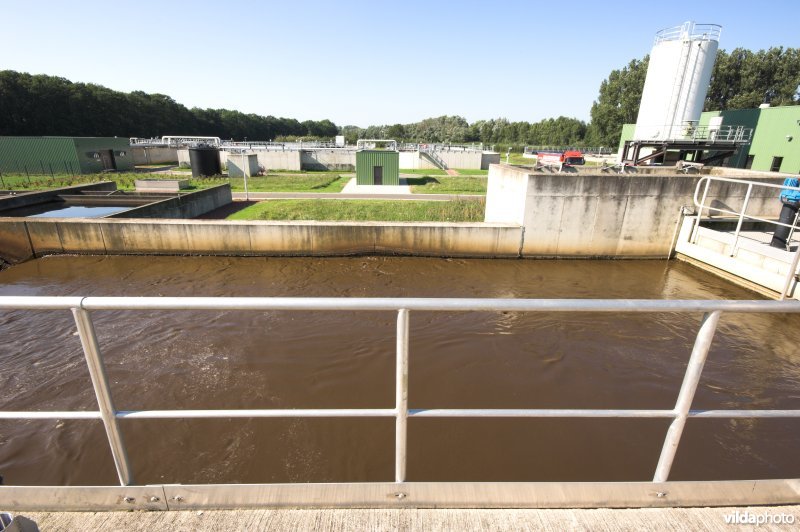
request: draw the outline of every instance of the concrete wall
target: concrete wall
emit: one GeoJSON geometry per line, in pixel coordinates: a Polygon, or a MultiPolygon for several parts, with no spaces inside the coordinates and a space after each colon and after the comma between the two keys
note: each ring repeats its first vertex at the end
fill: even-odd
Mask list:
{"type": "MultiPolygon", "coordinates": [[[[500,162],[500,154],[495,152],[454,151],[437,151],[436,155],[444,161],[448,168],[461,169],[488,169],[490,164],[495,164],[500,162]]],[[[433,162],[426,158],[420,157],[418,153],[406,151],[407,152],[400,152],[400,168],[405,169],[433,169],[437,168],[433,162]]]]}
{"type": "MultiPolygon", "coordinates": [[[[188,149],[183,148],[176,150],[177,154],[177,161],[180,166],[190,167],[190,158],[188,149]]],[[[222,162],[222,153],[225,152],[221,152],[221,164],[222,162]]]]}
{"type": "Polygon", "coordinates": [[[233,202],[229,184],[225,184],[169,198],[111,215],[105,218],[144,218],[187,219],[196,217],[233,202]]]}
{"type": "Polygon", "coordinates": [[[482,152],[481,163],[480,169],[488,170],[491,164],[500,164],[500,154],[496,152],[482,152]]]}
{"type": "MultiPolygon", "coordinates": [[[[144,165],[166,163],[175,163],[179,161],[177,148],[161,147],[131,147],[130,150],[133,156],[134,165],[144,165]]],[[[188,165],[188,150],[184,150],[186,153],[186,160],[188,165]]]]}
{"type": "Polygon", "coordinates": [[[402,169],[431,169],[436,167],[429,161],[421,159],[417,151],[401,151],[399,154],[399,167],[402,169]]]}
{"type": "MultiPolygon", "coordinates": [[[[662,258],[669,254],[681,206],[693,206],[692,199],[700,176],[667,174],[593,174],[588,173],[560,174],[534,173],[531,169],[492,164],[489,174],[485,222],[520,223],[524,229],[522,255],[528,257],[569,257],[662,258]]],[[[733,183],[720,183],[710,187],[707,204],[736,211],[743,203],[746,186],[733,183]]],[[[780,209],[777,190],[755,190],[748,206],[748,215],[776,217],[780,209]]],[[[769,183],[782,183],[781,179],[763,179],[769,183]]]]}
{"type": "Polygon", "coordinates": [[[301,151],[271,151],[259,150],[257,152],[259,164],[263,166],[267,171],[272,170],[296,170],[298,171],[302,169],[301,162],[301,151]]]}
{"type": "MultiPolygon", "coordinates": [[[[328,170],[355,171],[356,157],[354,150],[333,149],[321,150],[290,150],[280,151],[254,150],[258,157],[258,162],[267,170],[328,170]]],[[[453,150],[435,152],[450,168],[477,169],[488,169],[490,164],[499,163],[501,154],[493,152],[484,152],[462,151],[453,150]]],[[[400,168],[407,169],[432,169],[437,168],[432,162],[425,158],[421,158],[417,152],[400,152],[400,168]]],[[[177,152],[177,160],[181,165],[190,166],[188,150],[180,148],[177,152]]],[[[226,167],[227,163],[227,152],[220,151],[221,166],[226,167]]]]}
{"type": "Polygon", "coordinates": [[[246,176],[249,177],[260,174],[260,167],[256,153],[236,154],[228,158],[228,155],[226,151],[226,164],[229,177],[238,178],[246,176]]]}
{"type": "Polygon", "coordinates": [[[253,221],[169,220],[81,219],[0,218],[0,258],[12,263],[47,254],[82,253],[118,255],[123,254],[311,256],[329,256],[357,254],[394,254],[455,257],[518,257],[521,229],[513,226],[477,223],[389,223],[367,222],[279,222],[253,221]]]}
{"type": "Polygon", "coordinates": [[[3,210],[20,208],[47,202],[62,194],[78,194],[82,191],[112,191],[116,190],[116,183],[112,182],[99,182],[96,183],[72,186],[37,192],[24,192],[11,196],[0,198],[0,217],[3,210]]]}
{"type": "Polygon", "coordinates": [[[301,150],[301,167],[305,170],[330,170],[355,171],[356,161],[356,151],[353,150],[333,149],[327,150],[301,150]]]}

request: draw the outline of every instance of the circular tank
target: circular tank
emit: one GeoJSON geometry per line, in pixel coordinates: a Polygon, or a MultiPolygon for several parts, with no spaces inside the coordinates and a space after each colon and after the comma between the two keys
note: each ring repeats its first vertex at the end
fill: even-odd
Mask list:
{"type": "Polygon", "coordinates": [[[700,118],[708,88],[717,51],[721,25],[686,23],[679,26],[662,30],[657,33],[651,54],[633,140],[656,140],[679,139],[686,134],[687,126],[695,124],[700,118]]]}
{"type": "Polygon", "coordinates": [[[219,149],[215,147],[204,145],[201,145],[189,148],[189,155],[193,178],[205,176],[212,176],[222,174],[219,155],[219,149]]]}

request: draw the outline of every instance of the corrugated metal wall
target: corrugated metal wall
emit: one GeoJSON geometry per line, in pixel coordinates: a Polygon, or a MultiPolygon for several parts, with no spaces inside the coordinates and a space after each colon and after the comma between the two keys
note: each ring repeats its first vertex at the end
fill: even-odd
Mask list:
{"type": "Polygon", "coordinates": [[[0,137],[0,171],[8,173],[27,173],[39,175],[54,173],[59,174],[76,174],[81,173],[80,167],[74,144],[73,139],[68,137],[0,137]]]}
{"type": "Polygon", "coordinates": [[[383,167],[383,185],[399,185],[399,153],[395,151],[363,150],[356,153],[356,163],[357,185],[374,185],[373,176],[373,167],[378,166],[383,167]]]}
{"type": "Polygon", "coordinates": [[[104,170],[102,159],[94,156],[99,150],[109,150],[113,152],[116,169],[120,171],[130,171],[134,169],[133,156],[127,138],[104,137],[0,137],[0,172],[38,175],[57,174],[75,174],[98,173],[104,170]]]}
{"type": "Polygon", "coordinates": [[[129,142],[129,138],[105,137],[77,137],[73,139],[78,159],[83,173],[98,173],[104,170],[102,159],[94,158],[94,153],[103,150],[112,150],[117,171],[132,171],[134,168],[133,156],[130,150],[129,142]]]}

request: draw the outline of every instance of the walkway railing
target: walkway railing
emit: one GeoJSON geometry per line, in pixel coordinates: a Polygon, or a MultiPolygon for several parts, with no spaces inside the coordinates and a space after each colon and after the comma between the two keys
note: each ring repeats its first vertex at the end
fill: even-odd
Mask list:
{"type": "Polygon", "coordinates": [[[551,152],[578,151],[585,155],[611,155],[617,153],[617,149],[609,147],[595,147],[573,146],[525,146],[522,154],[534,155],[540,152],[551,152]]]}
{"type": "MultiPolygon", "coordinates": [[[[709,176],[705,176],[698,181],[695,191],[693,200],[697,210],[696,219],[690,241],[696,244],[700,221],[704,211],[730,215],[738,217],[738,221],[734,234],[734,240],[729,256],[735,256],[738,246],[742,226],[745,219],[766,223],[775,226],[782,226],[790,229],[787,245],[791,240],[792,235],[797,227],[797,217],[792,225],[773,220],[745,214],[754,188],[762,188],[774,189],[778,192],[782,190],[793,190],[800,191],[800,187],[789,187],[782,185],[728,178],[709,176]],[[714,207],[706,204],[711,183],[733,183],[748,187],[740,210],[732,210],[720,207],[714,207]],[[698,198],[702,189],[702,198],[698,198]]],[[[797,268],[800,261],[800,245],[792,258],[791,264],[786,276],[780,296],[781,301],[786,299],[793,280],[797,273],[797,268]]],[[[776,209],[778,205],[777,200],[780,194],[776,193],[776,209]]]]}
{"type": "Polygon", "coordinates": [[[395,417],[395,483],[404,483],[406,476],[407,417],[535,418],[672,418],[652,481],[666,482],[688,418],[800,418],[800,410],[692,410],[691,406],[717,325],[723,312],[750,313],[800,313],[800,301],[602,300],[363,298],[124,297],[46,297],[2,296],[0,300],[0,310],[19,309],[70,310],[74,317],[99,406],[99,411],[1,411],[0,419],[46,419],[103,420],[121,486],[128,486],[134,483],[119,419],[252,418],[370,417],[395,417]],[[119,411],[115,408],[90,312],[97,310],[253,310],[397,311],[395,407],[380,409],[270,409],[168,410],[119,411]],[[473,311],[633,313],[704,313],[702,318],[675,406],[670,410],[648,409],[408,409],[409,321],[411,311],[469,312],[473,311]]]}

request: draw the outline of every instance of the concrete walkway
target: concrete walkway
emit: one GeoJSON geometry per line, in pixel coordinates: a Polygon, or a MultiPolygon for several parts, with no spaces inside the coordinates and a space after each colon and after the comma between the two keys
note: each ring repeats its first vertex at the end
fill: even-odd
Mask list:
{"type": "Polygon", "coordinates": [[[793,530],[800,521],[800,506],[777,506],[771,507],[644,509],[549,509],[545,510],[497,509],[275,509],[210,511],[100,512],[23,512],[19,514],[31,520],[43,531],[108,530],[159,530],[182,531],[207,530],[383,530],[415,531],[518,530],[566,531],[645,530],[708,531],[754,530],[755,525],[727,525],[725,518],[739,511],[739,518],[746,520],[748,516],[792,516],[796,524],[763,524],[757,530],[793,530]]]}
{"type": "Polygon", "coordinates": [[[399,180],[400,186],[388,185],[358,185],[355,177],[350,179],[341,192],[343,194],[391,195],[406,194],[412,194],[406,179],[401,177],[399,180]]]}

